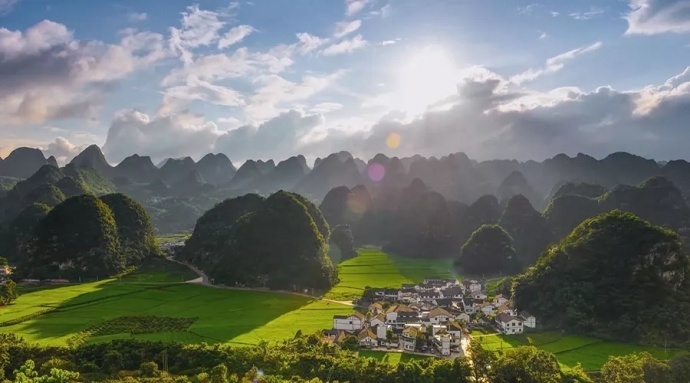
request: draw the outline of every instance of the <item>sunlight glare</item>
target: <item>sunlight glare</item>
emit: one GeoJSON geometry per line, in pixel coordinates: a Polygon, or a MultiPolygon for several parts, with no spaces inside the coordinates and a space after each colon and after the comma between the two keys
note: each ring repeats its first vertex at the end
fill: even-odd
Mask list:
{"type": "Polygon", "coordinates": [[[453,60],[440,47],[430,46],[410,58],[400,71],[398,108],[408,113],[418,114],[424,111],[427,107],[448,97],[457,92],[456,84],[457,70],[453,60]]]}

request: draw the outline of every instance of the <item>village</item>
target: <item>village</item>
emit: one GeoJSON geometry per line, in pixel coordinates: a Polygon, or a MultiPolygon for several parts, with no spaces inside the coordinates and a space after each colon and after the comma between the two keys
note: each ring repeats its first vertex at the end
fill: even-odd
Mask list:
{"type": "Polygon", "coordinates": [[[511,300],[502,293],[490,298],[486,293],[483,284],[476,280],[459,280],[428,277],[418,284],[405,284],[400,288],[367,288],[361,298],[356,301],[359,310],[349,315],[337,315],[333,317],[333,328],[322,331],[328,341],[344,344],[348,347],[371,349],[400,350],[404,352],[426,354],[450,358],[454,354],[462,355],[469,342],[469,330],[478,327],[492,329],[503,334],[510,335],[519,334],[536,328],[536,317],[525,311],[517,313],[511,300]]]}

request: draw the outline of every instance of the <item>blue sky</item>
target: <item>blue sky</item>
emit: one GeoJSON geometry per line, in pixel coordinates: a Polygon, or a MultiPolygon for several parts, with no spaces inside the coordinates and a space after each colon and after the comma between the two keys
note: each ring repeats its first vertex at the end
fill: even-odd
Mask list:
{"type": "Polygon", "coordinates": [[[497,0],[347,0],[157,1],[112,0],[90,1],[0,0],[0,153],[2,157],[18,146],[38,147],[66,162],[88,144],[98,144],[113,164],[134,153],[160,158],[189,155],[197,159],[209,152],[224,152],[234,161],[273,158],[279,160],[300,153],[311,159],[344,149],[365,158],[381,152],[391,155],[441,155],[462,150],[477,159],[499,158],[542,159],[563,152],[572,155],[582,151],[600,157],[619,149],[658,159],[685,157],[690,107],[690,0],[529,1],[497,0]]]}

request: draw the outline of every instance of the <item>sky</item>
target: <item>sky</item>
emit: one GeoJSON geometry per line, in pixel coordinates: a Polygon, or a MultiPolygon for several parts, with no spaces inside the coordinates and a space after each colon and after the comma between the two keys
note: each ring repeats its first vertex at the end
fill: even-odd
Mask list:
{"type": "Polygon", "coordinates": [[[478,160],[495,159],[543,160],[562,152],[572,156],[580,152],[600,157],[620,150],[660,160],[687,158],[690,133],[690,0],[551,0],[538,2],[517,0],[206,0],[195,3],[179,0],[152,1],[120,0],[78,1],[0,0],[0,158],[20,146],[38,147],[64,164],[88,145],[98,144],[112,165],[135,153],[158,160],[188,156],[198,159],[208,152],[224,153],[237,164],[249,159],[284,159],[301,153],[311,160],[344,149],[365,160],[379,153],[400,157],[416,154],[439,156],[461,151],[478,160]]]}

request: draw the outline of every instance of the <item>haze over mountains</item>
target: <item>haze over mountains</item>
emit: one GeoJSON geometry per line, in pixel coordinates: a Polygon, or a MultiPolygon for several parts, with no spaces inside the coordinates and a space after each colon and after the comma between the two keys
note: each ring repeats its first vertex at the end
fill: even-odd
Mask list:
{"type": "MultiPolygon", "coordinates": [[[[338,186],[373,185],[381,187],[405,186],[418,177],[430,188],[451,199],[470,204],[484,194],[495,194],[501,203],[506,203],[513,195],[522,194],[536,207],[544,207],[545,201],[562,184],[568,182],[585,182],[609,189],[620,184],[635,185],[653,176],[665,176],[685,193],[690,192],[690,162],[679,160],[662,163],[624,152],[613,153],[600,160],[584,154],[573,157],[561,154],[542,162],[506,160],[474,161],[463,153],[456,153],[438,158],[417,156],[398,158],[379,154],[366,162],[346,152],[335,153],[323,159],[317,158],[313,167],[309,166],[304,156],[291,157],[285,160],[247,161],[238,168],[223,154],[207,154],[197,162],[189,157],[165,160],[157,167],[149,156],[131,155],[115,166],[109,164],[98,146],[91,145],[77,155],[70,163],[78,168],[93,168],[117,184],[150,184],[160,180],[168,186],[196,184],[206,184],[239,192],[257,192],[266,194],[281,189],[293,190],[320,201],[330,189],[338,186]]],[[[39,149],[21,148],[14,150],[6,159],[0,159],[0,177],[28,178],[44,165],[58,166],[53,157],[46,158],[39,149]]]]}

